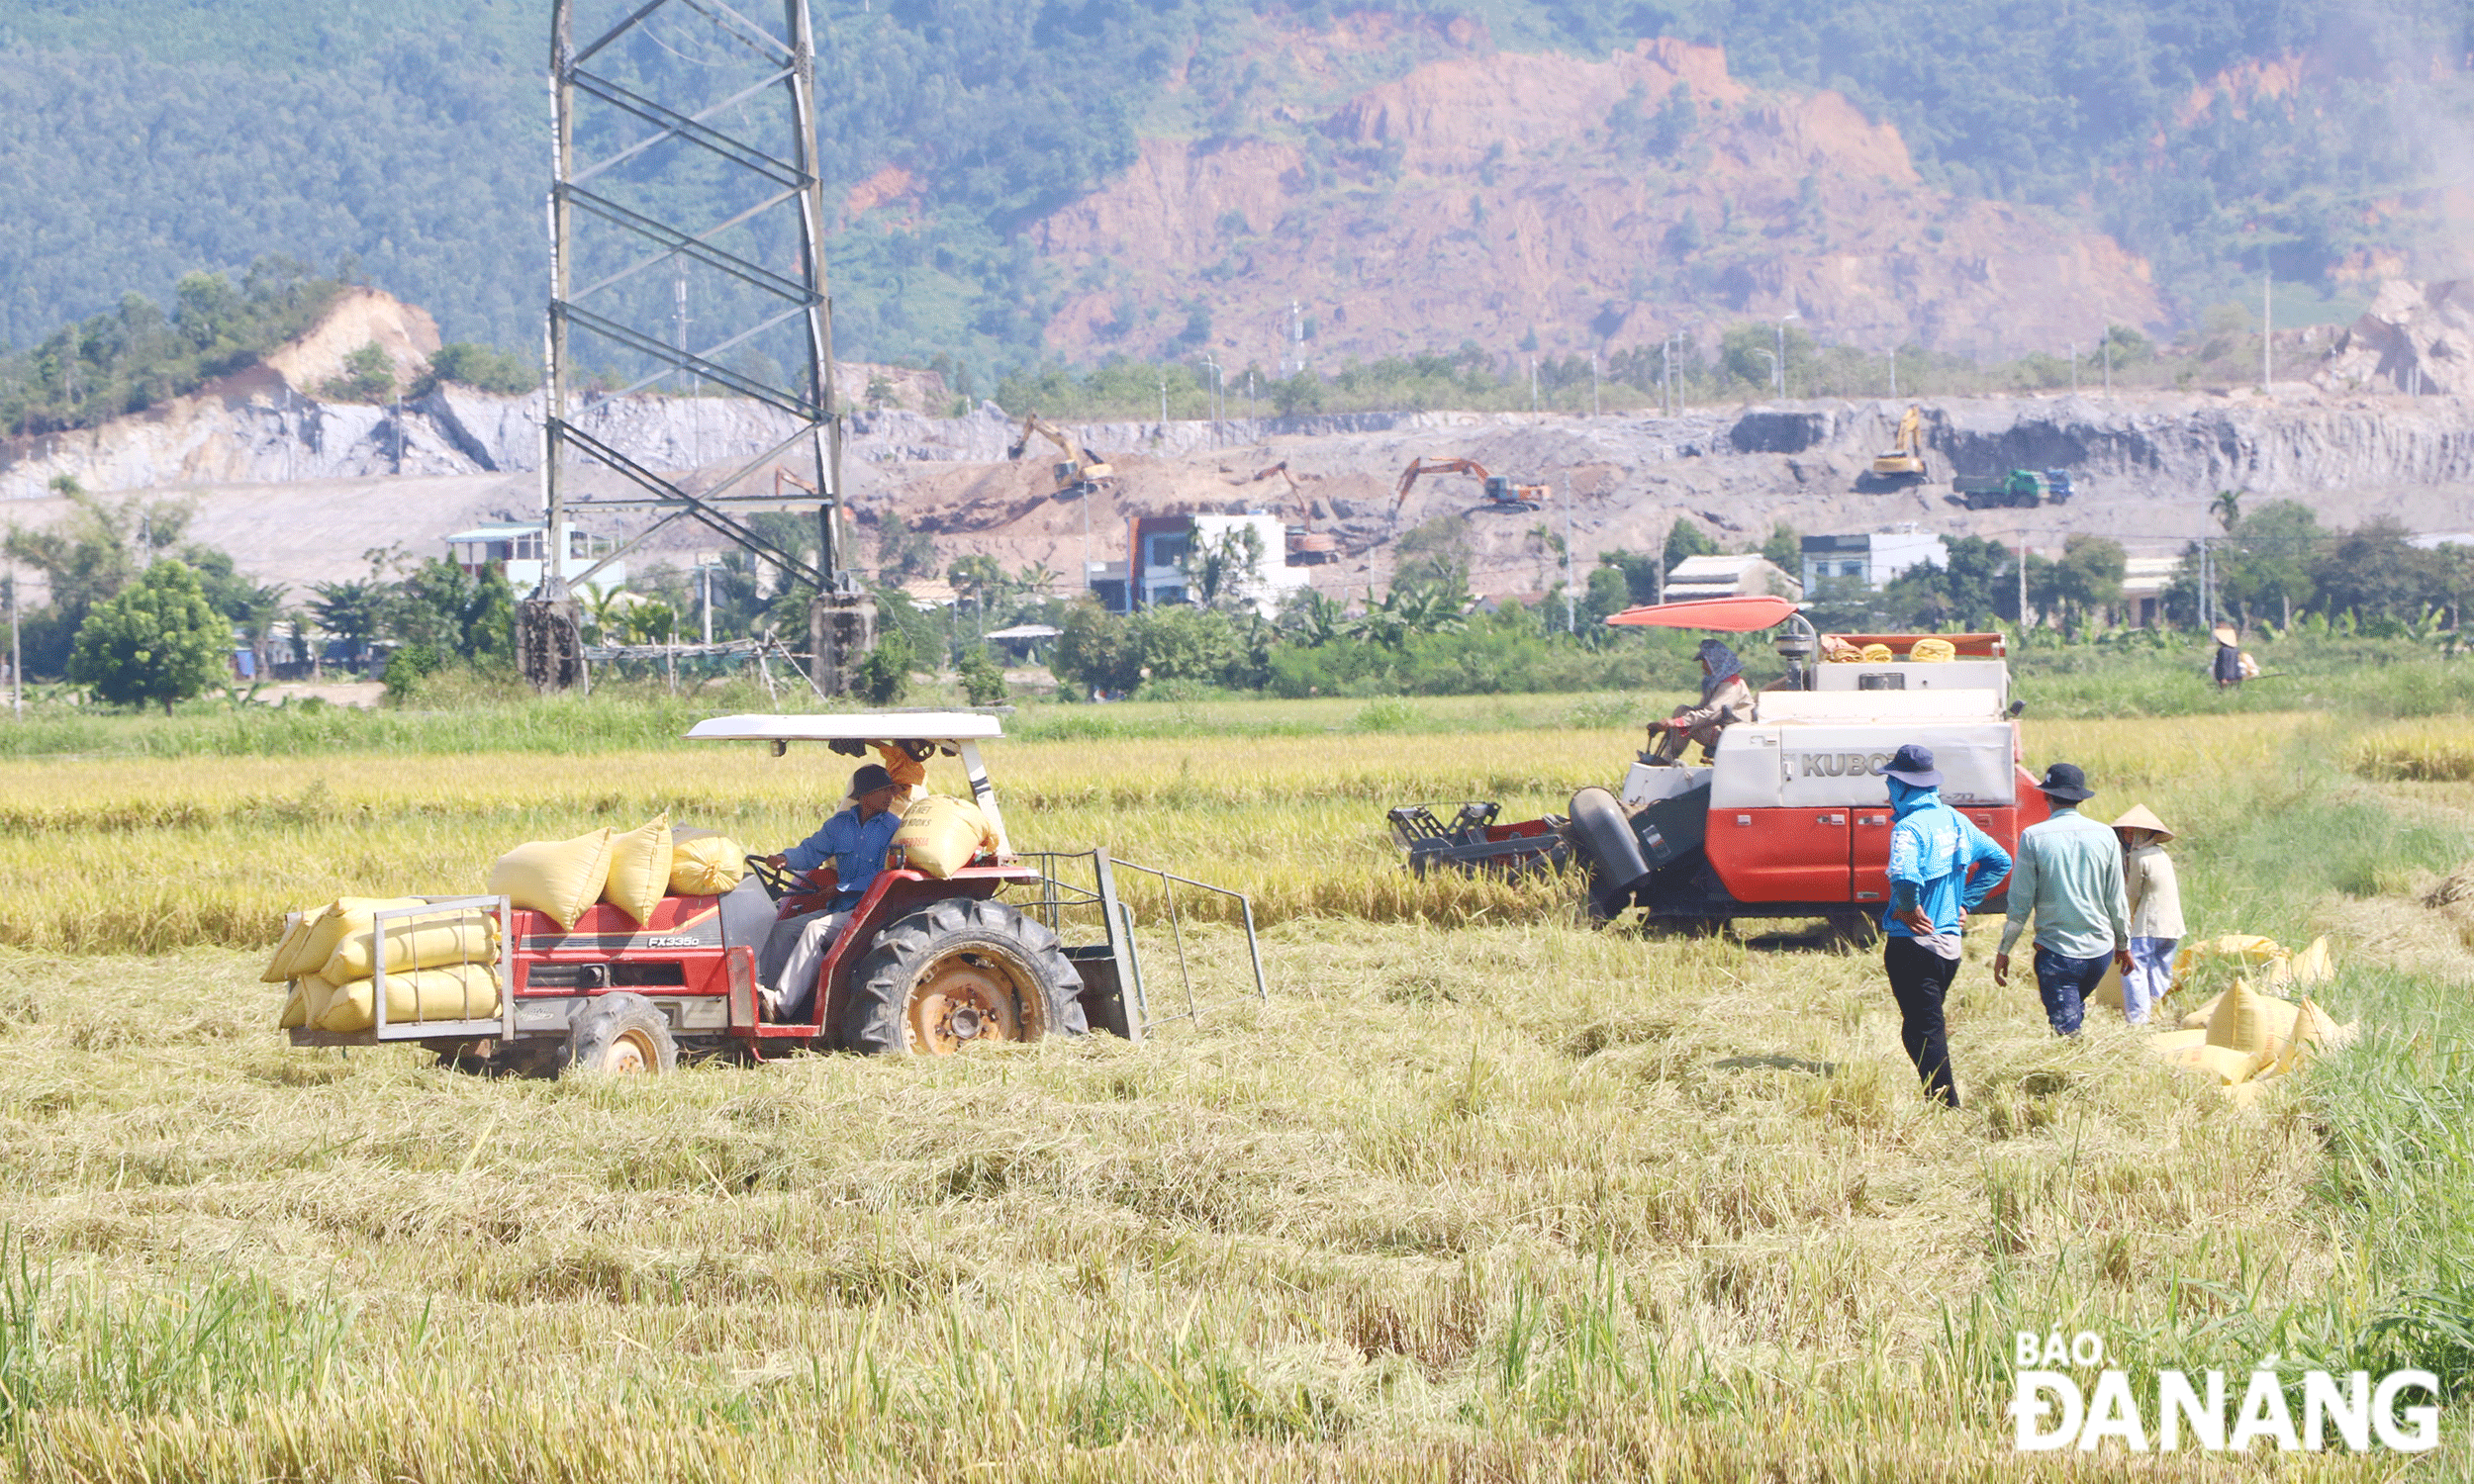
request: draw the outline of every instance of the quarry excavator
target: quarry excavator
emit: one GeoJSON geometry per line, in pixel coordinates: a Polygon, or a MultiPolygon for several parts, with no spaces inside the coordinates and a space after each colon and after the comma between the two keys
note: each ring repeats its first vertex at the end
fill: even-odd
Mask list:
{"type": "Polygon", "coordinates": [[[1338,540],[1333,534],[1316,532],[1313,528],[1313,502],[1303,492],[1298,480],[1289,470],[1285,459],[1257,472],[1241,484],[1249,486],[1277,476],[1285,482],[1299,513],[1302,524],[1285,527],[1289,565],[1315,565],[1337,560],[1339,555],[1338,540]]]}
{"type": "Polygon", "coordinates": [[[1114,484],[1113,468],[1093,450],[1069,438],[1064,431],[1031,411],[1026,413],[1014,441],[1008,446],[1007,459],[1020,460],[1035,435],[1048,439],[1064,457],[1053,466],[1054,483],[1051,495],[1059,499],[1078,498],[1100,492],[1114,484]]]}
{"type": "Polygon", "coordinates": [[[1912,405],[1902,417],[1893,445],[1873,458],[1868,472],[1871,485],[1876,488],[1902,487],[1925,481],[1929,475],[1921,440],[1921,409],[1912,405]]]}
{"type": "Polygon", "coordinates": [[[1545,484],[1516,484],[1507,476],[1491,474],[1482,464],[1468,458],[1437,459],[1413,458],[1400,476],[1395,497],[1394,511],[1395,517],[1417,479],[1422,475],[1456,473],[1468,474],[1479,479],[1485,503],[1477,509],[1517,512],[1533,512],[1539,510],[1551,496],[1552,486],[1545,484]]]}

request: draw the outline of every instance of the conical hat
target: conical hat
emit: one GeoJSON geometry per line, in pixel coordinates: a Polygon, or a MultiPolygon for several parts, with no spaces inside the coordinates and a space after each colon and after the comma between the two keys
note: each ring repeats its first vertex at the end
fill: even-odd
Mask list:
{"type": "Polygon", "coordinates": [[[2221,644],[2233,645],[2238,642],[2238,633],[2231,624],[2218,624],[2212,629],[2213,637],[2221,644]]]}
{"type": "Polygon", "coordinates": [[[2151,831],[2167,839],[2176,838],[2175,832],[2169,829],[2144,804],[2135,804],[2115,821],[2112,827],[2116,829],[2132,828],[2151,831]]]}

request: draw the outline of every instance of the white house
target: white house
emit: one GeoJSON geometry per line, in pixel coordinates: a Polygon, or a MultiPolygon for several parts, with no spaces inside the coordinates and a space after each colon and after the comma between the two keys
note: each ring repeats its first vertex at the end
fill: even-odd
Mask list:
{"type": "Polygon", "coordinates": [[[1823,584],[1856,579],[1876,592],[1908,570],[1919,565],[1947,566],[1947,544],[1944,538],[1909,523],[1868,533],[1801,537],[1802,585],[1807,594],[1817,593],[1823,584]]]}
{"type": "MultiPolygon", "coordinates": [[[[520,599],[532,592],[541,582],[544,566],[546,522],[536,521],[493,521],[444,537],[450,560],[473,576],[492,563],[503,566],[509,586],[520,599]]],[[[617,547],[612,539],[582,531],[569,524],[566,529],[567,552],[560,562],[560,572],[571,584],[617,547]]],[[[613,593],[625,585],[625,564],[614,562],[595,573],[589,587],[613,593]]]]}
{"type": "Polygon", "coordinates": [[[1704,555],[1685,558],[1666,574],[1663,601],[1668,603],[1740,596],[1775,596],[1800,601],[1804,588],[1795,578],[1758,554],[1704,555]]]}

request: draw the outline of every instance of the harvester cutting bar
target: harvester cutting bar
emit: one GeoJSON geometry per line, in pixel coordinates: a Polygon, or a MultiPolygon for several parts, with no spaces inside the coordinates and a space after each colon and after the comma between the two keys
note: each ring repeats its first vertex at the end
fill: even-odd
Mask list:
{"type": "Polygon", "coordinates": [[[1500,805],[1493,802],[1466,802],[1448,806],[1456,811],[1449,826],[1435,813],[1436,805],[1422,803],[1391,808],[1386,813],[1394,840],[1407,853],[1410,870],[1420,878],[1439,865],[1470,872],[1495,871],[1514,876],[1560,867],[1568,857],[1568,846],[1560,827],[1564,821],[1554,816],[1506,825],[1494,824],[1500,805]]]}

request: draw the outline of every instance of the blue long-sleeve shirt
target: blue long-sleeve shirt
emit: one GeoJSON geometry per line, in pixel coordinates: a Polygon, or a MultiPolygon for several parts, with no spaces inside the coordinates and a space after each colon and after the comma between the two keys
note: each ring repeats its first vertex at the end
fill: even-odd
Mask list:
{"type": "Polygon", "coordinates": [[[829,862],[835,867],[836,888],[828,903],[828,909],[840,910],[857,902],[882,867],[892,838],[902,823],[902,814],[890,809],[862,821],[855,806],[832,815],[812,836],[782,853],[791,869],[806,873],[829,862]]]}
{"type": "Polygon", "coordinates": [[[1961,913],[1972,911],[2012,868],[2011,856],[1996,842],[1940,797],[1937,789],[1914,789],[1894,805],[1896,820],[1891,833],[1888,874],[1892,888],[1890,908],[1884,913],[1883,931],[1891,936],[1916,937],[1915,931],[1893,914],[1920,906],[1936,937],[1953,936],[1959,932],[1961,913]]]}

